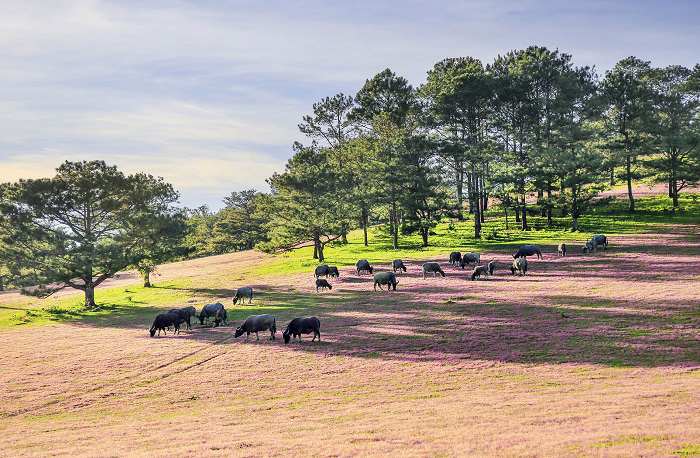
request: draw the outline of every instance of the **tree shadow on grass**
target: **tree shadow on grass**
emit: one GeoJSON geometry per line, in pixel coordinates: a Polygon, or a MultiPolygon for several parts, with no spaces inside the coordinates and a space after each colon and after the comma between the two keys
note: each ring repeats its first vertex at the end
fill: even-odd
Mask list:
{"type": "MultiPolygon", "coordinates": [[[[357,276],[353,277],[349,276],[346,276],[339,280],[345,283],[358,283],[373,282],[373,276],[357,276]]],[[[333,280],[329,280],[330,283],[333,280]]]]}
{"type": "MultiPolygon", "coordinates": [[[[369,310],[358,312],[327,311],[322,322],[326,335],[332,335],[333,344],[316,349],[310,346],[299,346],[304,350],[351,356],[365,357],[369,354],[389,360],[426,361],[484,360],[511,363],[538,364],[584,363],[612,366],[646,367],[692,365],[700,364],[700,347],[696,335],[686,332],[693,329],[690,322],[698,323],[700,316],[685,315],[685,330],[663,316],[645,314],[623,309],[625,304],[610,299],[594,307],[554,305],[550,306],[470,301],[453,301],[433,305],[426,310],[426,304],[401,295],[381,300],[369,310]]],[[[566,305],[567,299],[559,295],[556,301],[566,305]]],[[[578,301],[579,297],[571,297],[571,302],[578,301]]]]}
{"type": "MultiPolygon", "coordinates": [[[[245,306],[227,307],[229,322],[227,326],[212,328],[195,324],[192,331],[182,331],[179,336],[166,336],[186,341],[237,344],[232,338],[233,330],[250,314],[273,313],[277,319],[278,339],[269,343],[267,333],[262,332],[260,344],[284,345],[280,334],[293,317],[316,315],[321,321],[322,343],[310,342],[310,336],[301,343],[287,345],[290,350],[362,358],[378,358],[395,361],[430,361],[450,364],[471,361],[529,364],[592,364],[617,367],[697,366],[700,361],[700,346],[697,335],[700,313],[684,303],[670,304],[665,315],[630,309],[626,302],[608,298],[586,302],[584,297],[574,295],[534,296],[527,302],[505,302],[474,297],[457,288],[443,288],[450,297],[440,300],[426,300],[425,289],[420,296],[409,290],[388,293],[351,291],[325,296],[321,302],[315,293],[290,292],[280,288],[267,288],[265,302],[245,306]]],[[[144,329],[144,337],[153,317],[163,310],[143,307],[119,307],[109,316],[89,317],[85,325],[144,329]]]]}
{"type": "Polygon", "coordinates": [[[609,280],[632,280],[648,282],[664,283],[670,281],[691,281],[697,278],[695,270],[688,264],[682,261],[664,256],[649,259],[639,258],[631,262],[630,257],[624,256],[607,256],[603,254],[597,254],[562,258],[556,262],[548,261],[538,263],[528,262],[528,271],[529,275],[536,274],[582,276],[586,278],[598,278],[602,281],[609,280]]]}
{"type": "MultiPolygon", "coordinates": [[[[619,275],[629,281],[649,281],[658,273],[641,257],[601,256],[591,257],[548,258],[531,262],[529,276],[512,278],[509,272],[487,281],[475,282],[461,281],[469,271],[448,272],[448,279],[421,279],[422,273],[415,269],[398,277],[412,280],[399,284],[398,291],[372,291],[372,277],[344,276],[337,280],[339,287],[322,294],[280,286],[252,285],[256,292],[252,305],[225,304],[229,318],[229,326],[211,329],[199,326],[176,337],[185,341],[201,340],[213,343],[239,344],[230,339],[234,328],[251,314],[271,313],[276,316],[278,332],[294,317],[316,315],[321,321],[322,343],[311,343],[309,337],[300,344],[287,345],[290,350],[362,358],[379,358],[391,361],[429,361],[449,364],[471,361],[528,364],[593,364],[614,367],[649,367],[698,366],[700,362],[700,311],[686,300],[668,298],[663,305],[645,301],[641,310],[607,292],[599,296],[582,290],[573,293],[549,292],[547,283],[557,276],[571,276],[581,279],[582,288],[592,285],[582,280],[592,277],[603,282],[619,275]],[[492,289],[488,284],[501,285],[513,280],[513,287],[501,286],[492,289]],[[354,289],[361,283],[367,284],[362,290],[354,289]]],[[[147,329],[155,315],[165,310],[147,307],[118,306],[111,315],[85,319],[87,325],[147,329]]],[[[683,261],[659,257],[657,268],[674,280],[686,278],[675,276],[688,270],[683,261]]],[[[214,297],[231,297],[235,292],[231,289],[175,288],[214,297]]],[[[672,254],[686,256],[677,245],[672,254]]],[[[279,339],[265,344],[284,345],[279,339]]],[[[495,252],[505,258],[509,254],[495,252]]],[[[632,253],[631,246],[623,249],[632,253]]]]}
{"type": "Polygon", "coordinates": [[[2,306],[0,306],[0,309],[11,310],[15,310],[22,311],[26,310],[26,308],[20,307],[2,306]]]}

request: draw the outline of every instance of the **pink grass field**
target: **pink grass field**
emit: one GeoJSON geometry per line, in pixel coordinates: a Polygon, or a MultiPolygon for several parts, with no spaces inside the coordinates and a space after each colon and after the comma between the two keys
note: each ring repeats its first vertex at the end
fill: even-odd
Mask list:
{"type": "MultiPolygon", "coordinates": [[[[512,456],[666,456],[700,454],[700,228],[680,225],[667,233],[612,236],[610,250],[584,255],[573,245],[567,258],[556,258],[555,247],[547,246],[544,260],[529,259],[529,275],[514,278],[507,268],[511,251],[482,253],[482,261],[496,260],[498,270],[492,279],[470,282],[467,272],[444,264],[447,278],[420,278],[420,260],[410,260],[396,292],[372,291],[372,281],[344,268],[331,293],[314,293],[312,274],[249,279],[259,294],[251,306],[235,306],[221,298],[237,319],[228,326],[212,329],[198,326],[175,337],[148,338],[150,322],[116,319],[0,330],[4,358],[0,378],[0,455],[173,456],[346,456],[365,455],[424,456],[505,455],[512,456]],[[247,342],[232,337],[234,328],[246,314],[259,313],[260,306],[278,316],[278,339],[247,342]],[[322,341],[284,345],[281,332],[292,317],[314,314],[321,319],[322,341]]],[[[215,287],[209,273],[200,277],[190,269],[202,288],[215,287]]],[[[217,276],[237,269],[238,255],[217,276]]]]}

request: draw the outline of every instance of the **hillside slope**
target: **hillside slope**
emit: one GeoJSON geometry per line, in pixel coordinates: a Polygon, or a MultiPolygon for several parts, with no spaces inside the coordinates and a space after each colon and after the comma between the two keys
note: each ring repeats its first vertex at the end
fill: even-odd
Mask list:
{"type": "MultiPolygon", "coordinates": [[[[400,275],[397,291],[374,291],[370,276],[357,277],[351,265],[344,264],[331,292],[316,293],[303,251],[271,259],[254,252],[183,264],[149,290],[137,285],[118,285],[100,292],[105,309],[86,315],[58,307],[21,321],[7,321],[0,331],[0,344],[6,353],[0,393],[0,455],[117,455],[278,456],[307,451],[317,456],[396,455],[606,455],[629,456],[687,455],[700,452],[700,301],[696,292],[700,290],[700,220],[678,215],[647,223],[643,211],[634,230],[612,234],[610,249],[587,255],[574,248],[565,259],[553,253],[555,239],[571,233],[526,234],[547,241],[544,260],[530,259],[528,276],[513,276],[506,268],[511,259],[511,242],[484,242],[482,260],[496,260],[497,272],[490,280],[470,281],[468,271],[446,266],[446,278],[422,278],[419,264],[430,258],[446,264],[444,249],[408,247],[401,251],[410,271],[400,275]],[[147,330],[154,315],[166,307],[222,300],[229,310],[230,325],[216,328],[196,325],[178,335],[150,339],[147,330]],[[322,342],[282,343],[280,332],[292,317],[314,315],[321,320],[322,342]],[[272,312],[277,318],[277,341],[262,332],[260,342],[233,338],[233,330],[247,315],[272,312]],[[252,305],[233,306],[229,299],[236,285],[252,284],[256,292],[252,305]]],[[[336,246],[329,252],[334,260],[350,259],[364,248],[354,238],[349,246],[336,246]]],[[[387,269],[395,252],[376,249],[377,269],[387,269]]]]}

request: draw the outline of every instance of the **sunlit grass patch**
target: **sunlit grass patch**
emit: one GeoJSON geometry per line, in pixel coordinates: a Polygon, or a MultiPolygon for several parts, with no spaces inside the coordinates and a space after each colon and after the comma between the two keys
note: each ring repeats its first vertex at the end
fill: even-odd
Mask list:
{"type": "Polygon", "coordinates": [[[629,436],[624,436],[613,439],[592,444],[591,447],[607,448],[625,444],[634,443],[641,443],[658,441],[670,439],[668,435],[631,435],[629,436]]]}
{"type": "Polygon", "coordinates": [[[691,443],[685,445],[679,449],[670,451],[670,453],[680,456],[700,456],[700,443],[691,443]]]}
{"type": "Polygon", "coordinates": [[[653,330],[635,329],[631,329],[633,330],[628,330],[630,337],[639,337],[658,334],[660,332],[657,330],[653,330]]]}

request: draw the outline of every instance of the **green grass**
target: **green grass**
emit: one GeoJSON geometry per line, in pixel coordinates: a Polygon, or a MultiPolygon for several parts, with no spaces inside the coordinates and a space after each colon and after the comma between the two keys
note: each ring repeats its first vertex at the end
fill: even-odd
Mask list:
{"type": "Polygon", "coordinates": [[[700,456],[700,442],[695,444],[687,444],[680,449],[669,452],[679,456],[700,456]]]}
{"type": "MultiPolygon", "coordinates": [[[[700,195],[688,194],[680,199],[681,210],[672,210],[670,200],[664,196],[650,196],[636,200],[637,213],[631,214],[627,212],[627,200],[615,200],[602,207],[597,207],[579,219],[579,232],[571,233],[571,218],[554,218],[552,227],[548,229],[546,218],[539,216],[529,216],[528,222],[532,229],[528,231],[521,231],[511,215],[509,229],[506,229],[505,218],[494,209],[488,212],[480,240],[473,238],[473,221],[442,223],[433,231],[437,234],[429,237],[429,247],[422,247],[419,234],[400,235],[399,249],[393,249],[391,236],[381,227],[372,227],[368,232],[369,246],[364,246],[362,232],[358,230],[349,234],[347,244],[336,242],[329,244],[324,251],[325,263],[340,266],[352,266],[360,259],[366,259],[373,263],[389,263],[394,259],[421,259],[436,256],[445,257],[448,252],[455,250],[465,252],[504,249],[515,249],[522,244],[537,243],[552,251],[556,251],[556,245],[562,242],[585,241],[593,235],[602,233],[610,235],[648,231],[661,231],[670,224],[697,224],[700,220],[700,195]]],[[[317,260],[312,259],[313,247],[309,246],[276,256],[276,260],[261,268],[257,273],[263,275],[312,271],[318,264],[317,260]]]]}
{"type": "Polygon", "coordinates": [[[592,445],[594,447],[607,448],[619,445],[631,443],[640,443],[657,441],[662,440],[667,440],[669,436],[659,435],[661,436],[639,435],[630,435],[607,441],[599,442],[592,445]]]}
{"type": "MultiPolygon", "coordinates": [[[[574,234],[570,230],[571,220],[567,217],[554,217],[552,228],[547,226],[545,217],[529,215],[529,223],[532,229],[528,231],[520,231],[513,216],[509,216],[509,229],[501,210],[494,209],[488,212],[481,239],[473,239],[473,221],[455,222],[445,221],[436,227],[427,247],[422,247],[419,234],[400,235],[400,249],[393,250],[391,236],[380,225],[369,230],[369,246],[364,246],[362,232],[358,230],[349,233],[347,245],[337,242],[328,245],[325,250],[326,263],[339,266],[353,266],[358,259],[367,259],[374,264],[382,264],[381,268],[387,268],[393,259],[408,259],[444,258],[451,250],[463,251],[514,250],[523,243],[539,243],[545,251],[554,252],[556,245],[562,242],[572,243],[586,240],[596,233],[611,235],[636,232],[673,230],[668,224],[697,224],[700,220],[700,194],[686,194],[680,197],[680,209],[674,210],[667,196],[650,196],[636,199],[637,213],[627,214],[627,199],[617,199],[603,206],[594,208],[579,220],[580,231],[574,234]]],[[[139,317],[143,314],[152,315],[154,310],[180,307],[209,298],[214,299],[230,295],[230,290],[222,289],[221,285],[234,285],[240,278],[240,273],[231,273],[213,278],[198,276],[161,283],[152,288],[136,286],[101,289],[96,290],[96,300],[102,305],[93,311],[84,308],[79,297],[41,300],[31,299],[0,306],[0,327],[32,326],[55,322],[98,319],[110,315],[139,317]]],[[[245,275],[247,282],[268,282],[272,275],[312,272],[319,262],[312,258],[313,247],[306,247],[271,257],[253,272],[245,275]]],[[[301,293],[291,300],[289,294],[282,295],[272,290],[265,295],[265,308],[281,306],[303,308],[309,299],[301,293]]],[[[601,302],[585,304],[581,307],[603,307],[609,304],[601,302]]],[[[454,298],[456,303],[463,298],[454,298]]]]}
{"type": "Polygon", "coordinates": [[[53,322],[68,322],[80,320],[89,320],[107,316],[138,317],[144,315],[152,316],[155,309],[184,306],[188,299],[194,295],[191,291],[178,287],[180,282],[168,282],[153,288],[145,288],[141,286],[135,286],[100,289],[96,290],[96,296],[99,306],[93,309],[85,308],[80,296],[62,299],[50,299],[13,304],[0,308],[0,328],[8,327],[42,325],[53,322]]]}

